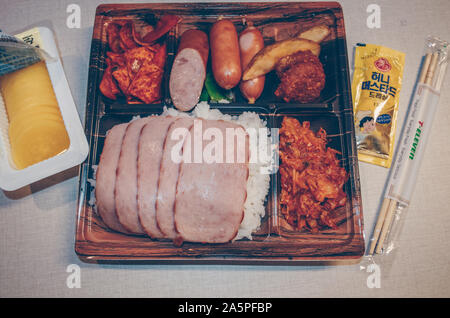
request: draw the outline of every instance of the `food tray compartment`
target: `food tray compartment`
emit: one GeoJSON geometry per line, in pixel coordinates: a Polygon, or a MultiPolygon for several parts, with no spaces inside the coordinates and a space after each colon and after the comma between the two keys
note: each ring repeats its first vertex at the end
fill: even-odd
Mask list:
{"type": "MultiPolygon", "coordinates": [[[[159,104],[172,105],[169,89],[170,72],[177,49],[178,40],[184,31],[193,28],[201,29],[208,34],[211,27],[218,17],[223,16],[232,21],[236,27],[238,34],[245,28],[246,21],[251,21],[262,33],[266,45],[285,39],[294,37],[298,34],[315,26],[323,24],[329,27],[330,33],[321,44],[321,52],[319,58],[323,65],[326,78],[325,85],[320,97],[314,101],[306,104],[291,102],[287,103],[273,94],[280,82],[274,71],[267,73],[265,87],[261,97],[257,99],[255,105],[262,106],[277,104],[293,105],[306,109],[320,109],[337,110],[342,104],[342,92],[349,92],[346,82],[348,74],[347,55],[341,7],[338,3],[330,3],[326,6],[319,3],[290,4],[280,3],[269,4],[251,3],[245,5],[246,14],[242,14],[242,5],[238,3],[218,3],[214,4],[194,4],[188,5],[172,4],[162,8],[160,4],[148,5],[102,5],[98,7],[96,24],[93,36],[91,54],[99,57],[93,61],[96,65],[92,77],[96,77],[97,87],[100,82],[106,66],[105,57],[109,48],[106,35],[106,28],[109,22],[123,20],[142,21],[153,25],[164,14],[175,14],[182,18],[181,22],[165,37],[167,48],[167,57],[162,86],[162,98],[159,104]]],[[[103,109],[107,112],[122,112],[126,110],[135,110],[144,109],[148,104],[127,104],[125,99],[121,97],[114,101],[107,98],[100,93],[100,102],[103,109]]],[[[238,86],[232,89],[235,98],[230,104],[235,106],[247,103],[240,92],[238,86]]],[[[94,85],[94,80],[89,83],[94,85]]]]}
{"type": "Polygon", "coordinates": [[[158,42],[166,45],[166,62],[164,67],[164,71],[161,83],[161,99],[150,104],[140,103],[142,104],[127,103],[125,96],[117,96],[117,100],[113,100],[103,95],[98,88],[102,79],[105,70],[107,66],[106,60],[107,52],[111,50],[108,43],[107,28],[109,24],[119,21],[141,21],[148,24],[155,25],[158,18],[162,13],[153,11],[147,11],[143,13],[136,12],[132,14],[121,14],[111,11],[106,14],[102,14],[100,19],[97,18],[95,22],[93,37],[91,45],[91,57],[88,89],[91,95],[96,95],[96,99],[95,103],[102,109],[102,112],[109,113],[128,111],[135,111],[142,110],[151,106],[163,106],[169,98],[168,84],[171,64],[174,57],[175,44],[174,31],[173,29],[158,42]]]}
{"type": "MultiPolygon", "coordinates": [[[[341,76],[339,70],[342,65],[340,51],[339,42],[342,40],[337,38],[336,16],[332,10],[315,10],[313,16],[309,10],[301,11],[294,10],[285,11],[281,15],[275,10],[250,10],[244,16],[241,11],[231,13],[223,8],[215,8],[203,10],[201,17],[181,14],[182,20],[177,27],[175,36],[178,40],[185,31],[194,28],[202,30],[207,34],[218,17],[225,15],[235,26],[239,35],[246,27],[247,20],[260,30],[264,38],[265,45],[269,45],[275,42],[295,37],[299,33],[315,26],[323,24],[329,27],[331,33],[321,45],[321,52],[319,58],[323,65],[326,78],[325,87],[322,91],[320,97],[312,103],[305,104],[293,103],[286,103],[273,95],[280,81],[274,71],[267,74],[264,90],[260,98],[256,100],[255,105],[267,105],[276,103],[291,104],[304,108],[331,108],[336,102],[339,88],[338,83],[341,76]]],[[[235,99],[231,104],[239,105],[247,102],[239,91],[239,86],[232,89],[235,99]]],[[[212,59],[210,54],[209,61],[212,59]]]]}
{"type": "MultiPolygon", "coordinates": [[[[186,242],[180,247],[175,246],[171,240],[152,240],[146,236],[132,235],[127,235],[115,232],[106,227],[101,219],[95,212],[95,173],[102,151],[106,132],[116,124],[128,122],[136,116],[145,117],[151,115],[160,115],[164,110],[163,106],[153,105],[144,112],[132,112],[117,114],[106,114],[98,118],[97,122],[92,133],[93,138],[91,142],[90,153],[87,162],[82,165],[80,181],[80,207],[77,225],[77,236],[75,249],[78,255],[85,260],[94,259],[130,259],[143,257],[148,258],[156,257],[161,260],[165,258],[172,259],[185,256],[200,258],[229,257],[256,257],[261,254],[261,249],[252,247],[256,244],[265,244],[270,235],[272,223],[270,219],[273,212],[274,203],[272,199],[272,181],[265,201],[266,211],[265,216],[261,221],[260,229],[252,235],[251,241],[246,238],[225,244],[203,244],[186,242]]],[[[266,122],[268,127],[272,126],[271,117],[265,108],[257,107],[241,107],[237,106],[221,107],[215,106],[210,109],[219,109],[222,113],[236,116],[246,112],[255,112],[266,122]]]]}
{"type": "Polygon", "coordinates": [[[337,157],[340,162],[340,166],[346,170],[349,176],[348,180],[344,185],[344,191],[347,197],[347,201],[345,205],[335,210],[333,219],[336,221],[337,228],[333,229],[325,227],[321,229],[316,233],[305,230],[300,231],[292,228],[286,221],[281,212],[279,196],[281,192],[281,178],[279,170],[274,179],[274,189],[277,203],[274,209],[273,225],[274,233],[287,240],[308,240],[311,244],[316,239],[319,246],[322,243],[330,244],[329,239],[333,237],[342,242],[335,245],[342,245],[342,249],[349,249],[348,242],[353,240],[354,234],[359,235],[360,225],[353,223],[354,215],[359,213],[359,208],[355,208],[352,203],[359,197],[359,192],[354,191],[351,185],[354,181],[354,177],[350,168],[351,162],[349,156],[347,141],[346,124],[342,119],[342,114],[330,112],[303,112],[291,107],[282,107],[276,110],[273,120],[275,128],[281,128],[282,122],[285,117],[291,117],[299,120],[300,124],[306,121],[310,122],[310,128],[315,134],[321,127],[327,132],[328,147],[338,151],[337,157]],[[325,236],[328,240],[322,240],[325,236]]]}

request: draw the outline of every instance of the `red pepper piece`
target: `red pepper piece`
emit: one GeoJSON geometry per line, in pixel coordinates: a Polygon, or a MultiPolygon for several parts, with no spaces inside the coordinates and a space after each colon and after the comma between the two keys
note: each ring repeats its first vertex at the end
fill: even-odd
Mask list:
{"type": "Polygon", "coordinates": [[[129,21],[121,27],[119,34],[122,46],[125,50],[126,50],[138,47],[138,44],[134,41],[132,33],[132,23],[133,22],[129,21]]]}
{"type": "Polygon", "coordinates": [[[112,67],[109,62],[107,62],[108,66],[104,72],[99,88],[103,95],[110,99],[115,100],[117,94],[121,94],[119,89],[114,81],[112,74],[112,67]]]}
{"type": "Polygon", "coordinates": [[[161,70],[164,70],[165,63],[166,59],[167,51],[166,47],[166,43],[164,43],[158,48],[156,53],[153,59],[153,63],[157,65],[161,70]]]}
{"type": "Polygon", "coordinates": [[[123,51],[120,45],[121,42],[119,34],[120,30],[120,26],[116,23],[109,23],[107,27],[107,33],[108,43],[110,48],[112,52],[117,53],[119,53],[124,52],[123,51]]]}
{"type": "Polygon", "coordinates": [[[108,66],[116,67],[125,65],[126,61],[125,62],[124,54],[120,53],[116,53],[109,51],[105,54],[107,55],[107,59],[106,61],[108,64],[108,66]]]}
{"type": "Polygon", "coordinates": [[[154,27],[154,26],[142,23],[138,23],[134,22],[132,24],[132,34],[134,41],[140,45],[148,45],[142,41],[143,37],[149,33],[153,32],[155,28],[154,27]]]}
{"type": "Polygon", "coordinates": [[[150,45],[159,39],[168,32],[181,21],[181,18],[175,15],[163,15],[157,23],[156,27],[152,32],[148,32],[142,39],[138,32],[134,31],[133,34],[136,42],[142,45],[150,45]]]}

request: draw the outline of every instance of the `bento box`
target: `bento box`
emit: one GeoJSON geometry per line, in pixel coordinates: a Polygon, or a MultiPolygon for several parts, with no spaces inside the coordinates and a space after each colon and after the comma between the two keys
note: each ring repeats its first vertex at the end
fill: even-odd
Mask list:
{"type": "MultiPolygon", "coordinates": [[[[355,143],[348,61],[342,7],[336,2],[303,2],[299,3],[250,3],[122,4],[101,5],[97,8],[91,48],[85,128],[90,147],[89,156],[80,168],[79,198],[76,227],[75,251],[82,260],[89,262],[142,262],[252,264],[294,264],[298,262],[310,261],[357,260],[364,255],[363,217],[360,191],[358,165],[355,143]],[[309,102],[286,101],[273,94],[281,82],[274,71],[266,74],[264,89],[256,101],[250,104],[240,92],[238,87],[231,89],[232,97],[225,102],[210,99],[206,101],[211,110],[217,110],[226,116],[236,117],[249,112],[258,115],[269,130],[280,131],[285,118],[295,119],[320,137],[318,131],[326,131],[326,145],[331,149],[336,162],[347,173],[342,189],[346,199],[334,210],[332,226],[294,228],[287,220],[282,200],[284,180],[278,168],[270,176],[269,187],[264,203],[265,212],[260,221],[260,226],[248,237],[223,243],[184,242],[176,245],[172,240],[150,238],[144,235],[126,235],[110,229],[96,211],[95,200],[96,172],[103,149],[107,132],[116,125],[129,122],[138,117],[158,116],[174,108],[169,87],[170,76],[180,36],[188,29],[199,29],[208,34],[215,21],[224,17],[232,22],[238,33],[242,32],[249,20],[260,31],[267,46],[294,36],[317,25],[326,25],[330,32],[320,44],[319,60],[322,64],[326,80],[320,96],[309,102]],[[111,47],[107,35],[108,25],[122,21],[135,21],[155,24],[163,16],[168,14],[180,17],[180,21],[164,36],[166,55],[163,74],[161,80],[161,97],[150,103],[138,102],[125,96],[109,98],[99,88],[108,65],[107,57],[111,47]]],[[[279,139],[271,138],[278,152],[282,148],[279,139]]]]}

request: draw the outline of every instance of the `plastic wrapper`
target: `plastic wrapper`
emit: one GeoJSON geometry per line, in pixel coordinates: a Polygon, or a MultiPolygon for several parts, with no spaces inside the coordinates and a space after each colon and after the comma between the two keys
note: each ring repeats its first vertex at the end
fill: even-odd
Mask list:
{"type": "Polygon", "coordinates": [[[414,188],[425,149],[439,101],[440,92],[447,68],[449,51],[448,43],[434,37],[427,37],[425,44],[425,50],[421,67],[411,103],[409,107],[398,144],[395,160],[391,169],[383,197],[383,201],[373,233],[367,254],[372,255],[376,254],[387,255],[397,248],[398,240],[408,207],[413,196],[414,188]]]}
{"type": "Polygon", "coordinates": [[[28,33],[16,36],[11,36],[5,33],[0,30],[0,76],[16,71],[43,60],[48,61],[54,61],[54,59],[45,51],[41,48],[40,38],[37,33],[28,33]]]}

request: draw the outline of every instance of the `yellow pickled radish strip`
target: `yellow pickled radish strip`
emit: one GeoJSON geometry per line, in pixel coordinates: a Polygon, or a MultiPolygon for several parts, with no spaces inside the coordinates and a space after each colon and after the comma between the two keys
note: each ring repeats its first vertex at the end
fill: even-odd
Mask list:
{"type": "Polygon", "coordinates": [[[28,121],[32,120],[36,121],[37,120],[43,116],[43,117],[52,115],[57,117],[60,121],[63,121],[62,116],[59,110],[59,108],[56,108],[52,106],[44,105],[40,105],[20,112],[16,114],[13,118],[9,120],[10,124],[16,122],[28,121]]]}
{"type": "Polygon", "coordinates": [[[58,114],[62,119],[62,117],[58,104],[38,104],[40,105],[32,104],[26,104],[26,105],[21,106],[19,111],[15,112],[12,113],[12,116],[8,116],[9,123],[10,122],[12,122],[16,120],[21,120],[18,118],[22,118],[25,116],[31,115],[31,113],[35,114],[40,112],[44,112],[58,114]]]}
{"type": "Polygon", "coordinates": [[[18,71],[0,77],[0,87],[9,121],[9,136],[12,161],[17,169],[22,169],[39,162],[50,158],[63,152],[69,148],[70,142],[48,72],[45,62],[39,62],[18,71]]]}
{"type": "Polygon", "coordinates": [[[62,116],[60,111],[59,108],[56,108],[52,106],[46,105],[40,105],[32,108],[26,109],[16,114],[13,118],[9,120],[10,123],[16,121],[20,121],[27,118],[37,116],[41,114],[52,114],[58,116],[62,121],[62,116]]]}
{"type": "Polygon", "coordinates": [[[1,90],[10,122],[14,116],[23,109],[43,104],[52,105],[58,109],[58,104],[48,72],[45,62],[42,61],[17,71],[5,75],[0,78],[0,84],[1,90]]]}
{"type": "Polygon", "coordinates": [[[17,169],[23,169],[34,164],[50,158],[61,153],[69,148],[70,142],[67,132],[63,123],[59,121],[55,121],[51,119],[43,119],[45,120],[36,121],[23,131],[19,135],[17,138],[11,138],[12,159],[17,169]]]}

